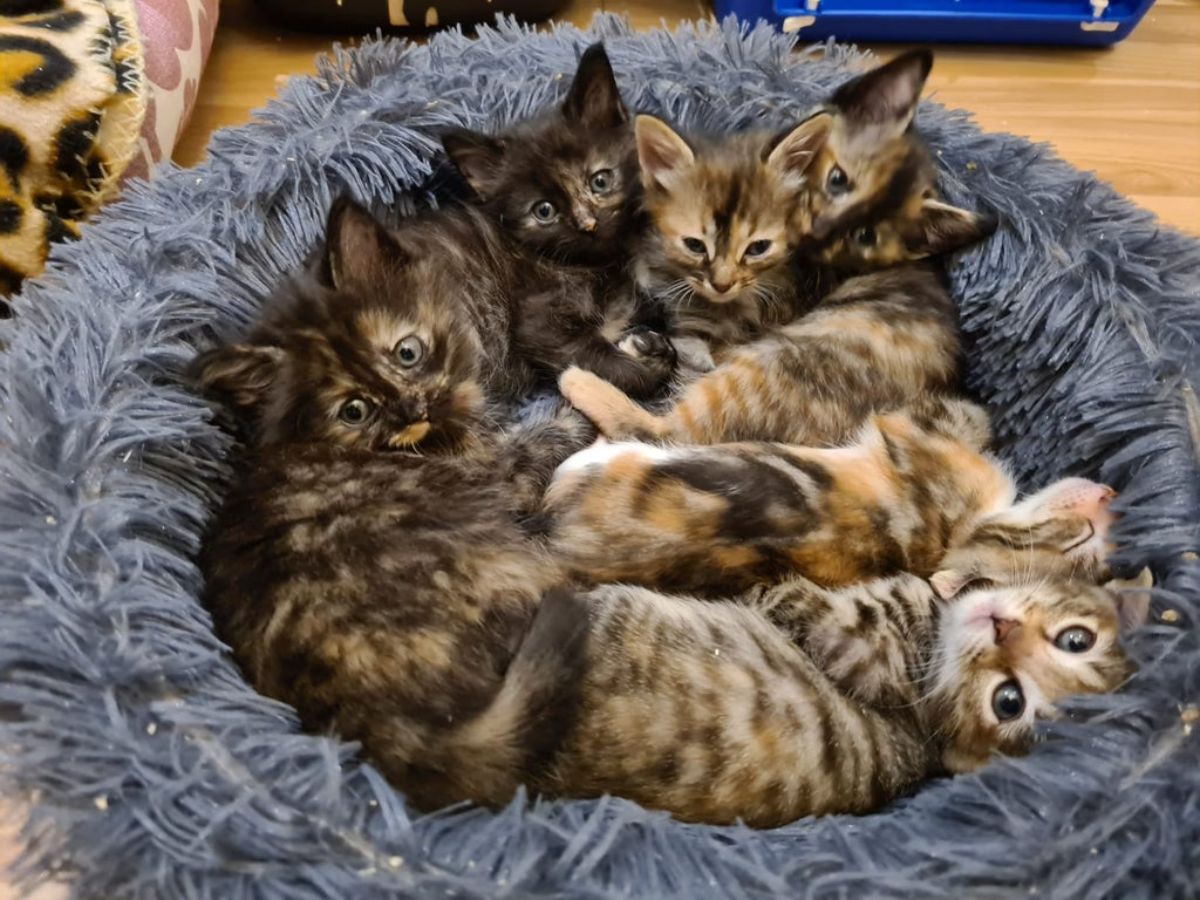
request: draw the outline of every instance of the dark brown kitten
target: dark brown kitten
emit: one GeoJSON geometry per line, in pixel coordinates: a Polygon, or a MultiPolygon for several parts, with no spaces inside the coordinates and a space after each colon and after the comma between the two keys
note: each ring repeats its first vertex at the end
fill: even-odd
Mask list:
{"type": "Polygon", "coordinates": [[[487,222],[471,212],[416,217],[390,232],[360,207],[343,199],[330,211],[325,245],[311,272],[287,282],[246,339],[202,354],[193,365],[200,385],[221,395],[243,415],[255,439],[266,444],[317,439],[370,450],[420,445],[424,449],[456,446],[475,434],[490,402],[520,395],[531,383],[533,373],[512,351],[514,323],[510,297],[512,270],[504,245],[490,237],[487,222]]]}
{"type": "Polygon", "coordinates": [[[204,597],[219,632],[258,691],[295,706],[305,727],[361,741],[366,755],[420,807],[431,808],[466,799],[502,803],[516,790],[518,772],[535,764],[541,723],[558,719],[554,688],[561,672],[545,669],[535,648],[514,661],[517,650],[538,636],[529,630],[543,593],[562,581],[556,562],[527,527],[555,465],[593,437],[585,423],[574,415],[497,434],[484,426],[483,388],[504,347],[485,344],[495,332],[491,304],[470,305],[467,286],[397,259],[388,235],[360,210],[345,205],[335,211],[321,281],[308,284],[288,303],[274,309],[254,340],[204,354],[197,365],[202,383],[217,388],[251,419],[252,446],[203,547],[204,597]]]}
{"type": "Polygon", "coordinates": [[[637,230],[638,178],[631,123],[602,43],[587,48],[562,106],[495,136],[458,129],[442,136],[446,152],[477,195],[484,210],[518,243],[556,261],[587,264],[622,264],[637,230]]]}

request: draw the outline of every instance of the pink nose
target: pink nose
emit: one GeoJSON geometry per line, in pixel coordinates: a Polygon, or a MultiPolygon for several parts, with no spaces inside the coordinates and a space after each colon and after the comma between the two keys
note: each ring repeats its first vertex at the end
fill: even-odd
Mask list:
{"type": "Polygon", "coordinates": [[[1000,618],[993,616],[993,623],[995,635],[995,643],[1002,646],[1019,627],[1019,623],[1015,620],[1000,618]]]}
{"type": "Polygon", "coordinates": [[[727,293],[732,287],[732,282],[719,282],[715,280],[711,283],[714,291],[719,294],[727,293]]]}

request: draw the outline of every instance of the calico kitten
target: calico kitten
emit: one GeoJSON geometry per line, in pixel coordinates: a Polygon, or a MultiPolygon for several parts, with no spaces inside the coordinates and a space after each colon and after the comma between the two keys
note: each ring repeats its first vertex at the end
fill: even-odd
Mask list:
{"type": "Polygon", "coordinates": [[[638,178],[632,126],[603,43],[586,48],[562,106],[493,136],[458,128],[443,134],[442,141],[446,153],[473,190],[483,209],[519,243],[561,263],[622,265],[638,229],[638,178]]]}
{"type": "Polygon", "coordinates": [[[905,572],[928,578],[944,567],[939,588],[953,594],[956,580],[1008,580],[1015,558],[1035,560],[1040,570],[1064,576],[1093,576],[1103,556],[1112,490],[1080,479],[1066,479],[1015,505],[1016,491],[1008,472],[979,449],[987,439],[986,413],[964,401],[928,401],[914,411],[873,416],[853,443],[830,450],[779,444],[733,444],[708,447],[660,447],[644,444],[602,443],[568,459],[557,473],[545,500],[559,557],[575,576],[591,583],[618,581],[721,597],[798,573],[829,587],[905,572]],[[973,561],[973,569],[959,563],[956,548],[973,561]]]}
{"type": "Polygon", "coordinates": [[[694,822],[774,827],[807,815],[874,812],[933,774],[972,771],[996,752],[1021,753],[1031,744],[1035,719],[1053,715],[1055,702],[1071,694],[1115,690],[1132,670],[1118,639],[1122,623],[1137,624],[1145,617],[1144,603],[1131,612],[1123,597],[1088,583],[1041,577],[1025,569],[1026,578],[1005,587],[970,588],[946,612],[927,583],[910,576],[830,591],[800,580],[784,583],[759,600],[759,608],[661,595],[629,585],[604,586],[583,597],[555,596],[543,607],[563,621],[586,618],[585,654],[564,659],[562,690],[572,709],[554,754],[526,780],[543,793],[575,797],[615,794],[694,822]],[[860,666],[844,670],[828,654],[844,642],[860,666]]]}
{"type": "Polygon", "coordinates": [[[296,707],[304,727],[360,741],[367,756],[420,807],[433,808],[466,799],[501,803],[515,791],[517,774],[537,754],[541,721],[557,718],[557,669],[543,666],[537,653],[513,657],[528,640],[540,641],[532,624],[542,595],[564,580],[554,559],[528,526],[556,464],[592,439],[591,430],[575,415],[499,432],[489,427],[482,386],[503,345],[491,345],[490,305],[472,306],[473,292],[437,266],[398,261],[385,233],[362,210],[343,205],[336,210],[321,265],[323,282],[301,281],[295,297],[273,309],[252,340],[204,353],[196,364],[200,382],[227,396],[250,422],[251,448],[203,547],[204,599],[218,630],[256,690],[296,707]]]}

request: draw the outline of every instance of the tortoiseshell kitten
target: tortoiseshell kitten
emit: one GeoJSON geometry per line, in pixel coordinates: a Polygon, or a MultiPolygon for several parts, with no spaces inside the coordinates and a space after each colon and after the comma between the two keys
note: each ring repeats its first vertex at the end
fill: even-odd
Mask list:
{"type": "Polygon", "coordinates": [[[480,207],[512,247],[520,265],[541,277],[530,277],[514,288],[517,351],[537,368],[556,375],[571,364],[579,366],[619,385],[631,395],[650,398],[666,384],[675,367],[675,349],[659,333],[664,326],[657,305],[641,301],[627,270],[630,244],[640,235],[639,188],[632,126],[602,44],[587,48],[562,106],[494,136],[458,129],[443,134],[443,147],[474,192],[480,207]]]}
{"type": "Polygon", "coordinates": [[[935,774],[972,771],[996,753],[1024,753],[1032,743],[1034,720],[1055,715],[1054,703],[1071,694],[1114,691],[1133,669],[1120,643],[1120,631],[1143,622],[1147,605],[1086,582],[1042,576],[1034,566],[1020,565],[1018,578],[1006,585],[970,587],[954,600],[948,612],[925,580],[905,576],[832,591],[801,580],[787,581],[757,598],[754,606],[663,595],[627,585],[603,586],[581,597],[555,595],[542,608],[562,620],[586,619],[584,649],[562,654],[562,691],[573,712],[548,762],[526,779],[541,792],[574,798],[615,794],[694,822],[775,827],[807,815],[874,812],[935,774]]]}
{"type": "Polygon", "coordinates": [[[454,252],[442,247],[429,267],[361,210],[345,204],[335,208],[318,279],[302,281],[268,313],[251,340],[204,353],[195,364],[199,382],[229,399],[246,422],[251,445],[203,547],[204,600],[222,637],[256,690],[295,706],[305,727],[362,742],[365,754],[420,807],[433,808],[466,799],[502,803],[516,790],[518,773],[538,751],[541,723],[558,718],[554,689],[559,673],[542,665],[533,619],[544,592],[563,582],[556,562],[528,526],[555,465],[594,436],[582,419],[567,415],[536,426],[494,430],[485,400],[488,368],[504,358],[491,304],[473,296],[478,287],[447,265],[454,252]]]}
{"type": "Polygon", "coordinates": [[[443,134],[443,148],[475,193],[482,207],[519,243],[559,262],[594,265],[622,265],[637,234],[639,187],[632,127],[603,44],[595,44],[585,50],[563,105],[493,136],[460,128],[443,134]]]}
{"type": "Polygon", "coordinates": [[[911,196],[921,197],[933,169],[923,143],[910,126],[933,57],[925,50],[905,54],[839,88],[825,107],[789,132],[739,135],[717,140],[681,136],[655,117],[638,116],[635,130],[649,223],[635,266],[642,289],[664,299],[675,316],[671,335],[704,339],[717,362],[724,346],[747,342],[807,310],[818,298],[807,281],[799,283],[791,259],[793,251],[826,241],[831,236],[911,208],[911,196]]]}
{"type": "Polygon", "coordinates": [[[723,597],[797,573],[831,588],[904,571],[928,578],[939,568],[962,572],[962,579],[1006,580],[1015,555],[1034,561],[1042,572],[1089,578],[1103,551],[1111,489],[1078,479],[1064,480],[1019,503],[1011,477],[995,460],[979,451],[987,436],[986,413],[965,401],[933,400],[915,411],[873,416],[854,442],[831,449],[772,444],[661,447],[635,443],[602,443],[573,456],[558,471],[545,500],[559,557],[575,577],[593,583],[617,581],[723,597]],[[990,559],[987,570],[966,570],[954,553],[963,547],[976,565],[990,559]],[[1054,560],[1072,568],[1056,571],[1054,560]]]}

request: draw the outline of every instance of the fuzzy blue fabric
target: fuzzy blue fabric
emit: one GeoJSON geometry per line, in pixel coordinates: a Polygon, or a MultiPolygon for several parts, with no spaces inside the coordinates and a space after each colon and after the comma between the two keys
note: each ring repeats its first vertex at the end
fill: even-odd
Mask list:
{"type": "Polygon", "coordinates": [[[969,381],[995,414],[1005,456],[1030,489],[1069,472],[1098,477],[1120,489],[1120,562],[1152,565],[1159,579],[1154,619],[1133,642],[1142,671],[1124,693],[1076,701],[1028,759],[998,761],[976,775],[938,781],[876,815],[805,820],[774,831],[686,826],[622,800],[514,803],[502,812],[461,809],[421,818],[344,742],[300,733],[293,711],[252,692],[228,657],[197,598],[199,536],[230,474],[231,440],[180,377],[195,348],[245,329],[274,283],[317,241],[328,203],[344,189],[366,202],[403,204],[429,177],[442,125],[503,126],[559,97],[585,44],[603,37],[630,103],[676,121],[720,128],[796,120],[844,76],[856,53],[837,46],[798,56],[785,36],[726,24],[638,34],[605,17],[584,33],[568,26],[536,34],[507,23],[472,40],[449,32],[422,46],[384,40],[341,55],[313,78],[293,79],[256,123],[218,134],[207,163],[131,189],[16,302],[19,319],[3,327],[0,384],[0,671],[0,777],[9,796],[33,798],[23,871],[28,883],[55,872],[85,897],[808,897],[1196,896],[1200,856],[1200,752],[1191,725],[1199,698],[1200,403],[1200,244],[1169,230],[1098,182],[1019,137],[981,133],[965,114],[924,103],[917,122],[936,150],[945,192],[952,201],[998,210],[1005,224],[994,238],[957,260],[951,274],[970,343],[969,381]]]}

